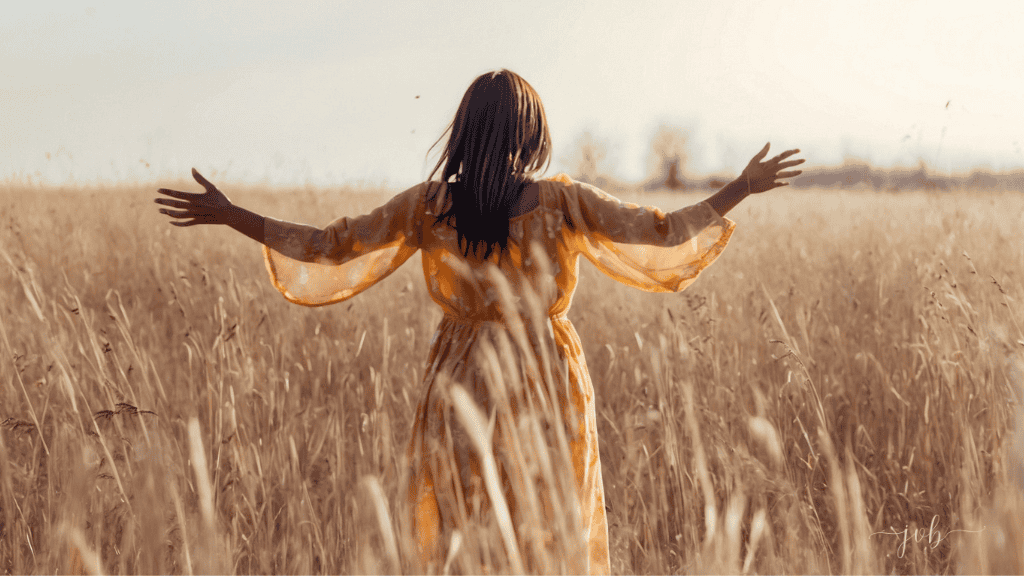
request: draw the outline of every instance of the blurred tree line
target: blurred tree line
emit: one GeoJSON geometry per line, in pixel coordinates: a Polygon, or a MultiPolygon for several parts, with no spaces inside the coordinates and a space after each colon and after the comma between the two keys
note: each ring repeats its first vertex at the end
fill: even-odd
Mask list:
{"type": "MultiPolygon", "coordinates": [[[[799,188],[864,188],[888,191],[919,189],[942,191],[961,189],[1000,189],[1024,191],[1024,169],[1001,173],[977,168],[968,174],[943,175],[932,171],[922,159],[916,167],[877,168],[857,159],[849,158],[840,166],[802,166],[803,174],[790,180],[792,186],[799,188]]],[[[648,161],[648,177],[638,185],[644,190],[666,189],[678,191],[695,190],[717,190],[737,176],[743,166],[737,166],[735,175],[694,176],[687,171],[689,133],[680,127],[662,123],[652,135],[648,161]]],[[[637,183],[626,183],[615,178],[609,158],[609,145],[586,129],[576,139],[572,160],[573,176],[577,180],[612,189],[637,187],[637,183]]]]}

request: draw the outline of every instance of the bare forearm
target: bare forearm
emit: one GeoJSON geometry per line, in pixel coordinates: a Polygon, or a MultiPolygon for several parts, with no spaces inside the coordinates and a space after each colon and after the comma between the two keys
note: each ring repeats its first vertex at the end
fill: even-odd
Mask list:
{"type": "Polygon", "coordinates": [[[262,244],[265,244],[265,227],[266,221],[265,217],[237,206],[233,205],[225,213],[226,219],[225,223],[235,230],[262,244]]]}
{"type": "Polygon", "coordinates": [[[711,206],[720,216],[724,216],[750,194],[747,182],[736,179],[728,184],[719,191],[706,200],[711,206]]]}

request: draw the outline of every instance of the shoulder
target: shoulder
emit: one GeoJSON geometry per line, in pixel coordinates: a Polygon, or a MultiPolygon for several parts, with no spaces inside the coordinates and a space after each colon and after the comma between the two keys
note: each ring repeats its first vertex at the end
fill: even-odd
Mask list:
{"type": "Polygon", "coordinates": [[[579,210],[581,205],[592,205],[596,203],[611,202],[617,205],[622,203],[618,199],[599,188],[591,184],[575,180],[564,173],[561,173],[543,180],[548,183],[551,196],[550,203],[562,211],[573,212],[579,210]]]}
{"type": "Polygon", "coordinates": [[[542,192],[546,189],[550,196],[547,200],[548,204],[561,208],[577,194],[577,187],[580,183],[574,180],[567,173],[560,173],[540,180],[547,186],[541,186],[542,192]]]}
{"type": "Polygon", "coordinates": [[[441,214],[444,210],[448,195],[446,192],[449,186],[449,183],[437,180],[423,181],[419,186],[420,188],[419,194],[424,210],[427,214],[436,215],[441,214]]]}
{"type": "Polygon", "coordinates": [[[576,182],[570,178],[568,174],[564,173],[560,173],[556,175],[544,179],[553,182],[559,183],[565,186],[573,186],[576,182]]]}
{"type": "Polygon", "coordinates": [[[558,196],[560,203],[570,206],[580,203],[589,204],[597,201],[612,202],[618,205],[624,204],[621,200],[597,186],[588,183],[575,180],[563,172],[555,176],[545,179],[551,183],[558,196]]]}
{"type": "Polygon", "coordinates": [[[435,201],[443,201],[445,195],[438,192],[443,192],[445,187],[440,181],[422,181],[410,187],[395,195],[389,202],[401,203],[422,212],[432,212],[432,206],[435,201]]]}

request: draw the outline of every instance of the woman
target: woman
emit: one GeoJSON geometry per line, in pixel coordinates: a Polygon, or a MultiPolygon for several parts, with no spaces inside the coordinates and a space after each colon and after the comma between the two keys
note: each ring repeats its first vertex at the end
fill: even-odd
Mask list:
{"type": "Polygon", "coordinates": [[[705,201],[670,213],[621,202],[595,187],[560,176],[540,181],[532,179],[550,160],[551,143],[541,99],[527,82],[513,72],[502,70],[481,75],[470,85],[448,130],[449,140],[430,177],[365,216],[339,218],[322,229],[260,216],[232,204],[218,189],[193,170],[205,193],[195,194],[162,189],[156,202],[179,210],[160,209],[176,225],[225,224],[263,244],[264,259],[272,282],[289,301],[313,307],[349,299],[384,278],[420,249],[429,293],[445,313],[432,342],[408,455],[408,504],[422,569],[439,570],[448,550],[448,560],[477,527],[498,526],[511,568],[605,573],[609,571],[607,529],[592,386],[578,335],[566,316],[576,286],[580,254],[617,280],[646,291],[682,291],[722,252],[736,224],[723,216],[747,196],[788,184],[779,180],[800,174],[799,170],[783,171],[804,161],[786,159],[799,151],[792,149],[764,162],[768,144],[752,159],[739,178],[705,201]],[[545,564],[544,552],[558,547],[572,558],[559,565],[545,564]],[[559,482],[560,462],[571,480],[559,482]]]}

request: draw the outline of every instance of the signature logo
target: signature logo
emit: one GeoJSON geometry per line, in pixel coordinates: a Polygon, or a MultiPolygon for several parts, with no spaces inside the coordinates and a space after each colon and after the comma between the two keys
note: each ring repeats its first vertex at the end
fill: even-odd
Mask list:
{"type": "Polygon", "coordinates": [[[936,527],[938,515],[934,515],[932,519],[930,525],[927,530],[920,528],[911,531],[906,526],[903,531],[896,531],[894,528],[890,527],[889,531],[876,532],[871,535],[884,535],[895,536],[902,539],[897,549],[897,557],[903,558],[905,553],[907,544],[912,540],[916,543],[924,542],[927,538],[927,545],[933,549],[939,546],[942,541],[951,534],[956,532],[975,533],[979,533],[985,529],[984,525],[980,530],[950,530],[944,533],[936,527]]]}

